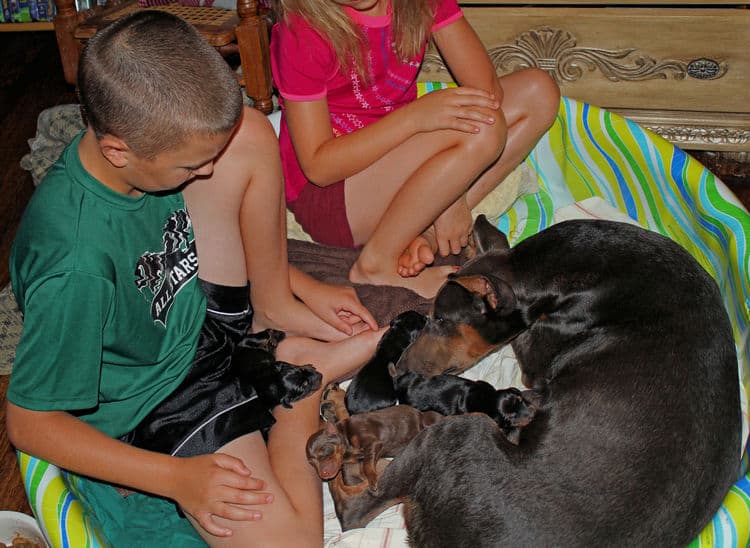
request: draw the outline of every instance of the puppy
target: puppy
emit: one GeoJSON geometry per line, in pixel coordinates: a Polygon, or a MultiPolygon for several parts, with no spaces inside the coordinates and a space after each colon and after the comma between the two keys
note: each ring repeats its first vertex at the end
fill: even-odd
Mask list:
{"type": "MultiPolygon", "coordinates": [[[[512,443],[519,444],[521,428],[528,425],[535,416],[537,396],[530,391],[524,393],[513,387],[497,390],[490,384],[481,380],[475,381],[449,374],[443,374],[432,377],[426,377],[412,371],[407,372],[394,378],[394,384],[399,402],[423,411],[432,410],[444,415],[456,415],[477,412],[486,414],[494,420],[512,443]]],[[[395,367],[391,366],[391,371],[395,374],[395,367]]]]}
{"type": "Polygon", "coordinates": [[[323,428],[308,439],[306,448],[308,460],[316,470],[321,479],[330,480],[339,474],[343,465],[350,463],[361,463],[361,472],[372,490],[377,490],[377,471],[376,466],[379,459],[386,457],[394,457],[424,428],[437,422],[443,418],[440,414],[433,412],[421,412],[409,406],[401,405],[365,413],[353,415],[334,424],[327,422],[323,428]]]}
{"type": "Polygon", "coordinates": [[[321,396],[320,413],[321,419],[326,422],[330,422],[334,423],[338,421],[349,417],[350,415],[344,403],[345,395],[345,391],[340,387],[339,383],[329,383],[325,388],[321,396]]]}
{"type": "Polygon", "coordinates": [[[392,378],[388,370],[388,365],[397,362],[404,351],[416,338],[427,321],[425,316],[415,311],[406,311],[399,315],[391,321],[389,328],[378,343],[375,354],[359,371],[352,380],[346,391],[345,404],[350,414],[363,413],[396,405],[398,401],[396,396],[392,378]]]}
{"type": "Polygon", "coordinates": [[[275,348],[284,337],[284,332],[269,329],[249,336],[235,348],[232,358],[236,365],[236,369],[242,372],[242,377],[254,387],[259,398],[270,409],[278,405],[289,408],[296,402],[316,391],[321,386],[322,376],[312,365],[303,365],[299,366],[275,360],[275,348]]]}
{"type": "Polygon", "coordinates": [[[677,547],[688,545],[712,518],[739,473],[741,424],[736,350],[732,330],[717,284],[693,257],[676,243],[654,232],[623,223],[583,220],[559,223],[509,248],[505,237],[480,217],[473,232],[481,252],[448,281],[436,297],[431,319],[396,367],[436,375],[445,367],[468,368],[475,359],[511,342],[526,385],[545,395],[519,446],[509,442],[493,420],[481,415],[452,416],[420,433],[385,469],[378,482],[378,492],[367,490],[353,496],[340,519],[344,530],[362,526],[389,505],[405,500],[405,519],[411,545],[434,547],[558,546],[567,547],[611,545],[677,547]]]}

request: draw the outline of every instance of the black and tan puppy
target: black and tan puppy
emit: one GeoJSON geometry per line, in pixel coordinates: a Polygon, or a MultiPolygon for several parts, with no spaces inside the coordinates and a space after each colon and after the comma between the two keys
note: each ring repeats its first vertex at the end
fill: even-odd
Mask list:
{"type": "Polygon", "coordinates": [[[527,426],[535,416],[538,396],[531,391],[522,392],[516,388],[495,389],[491,384],[480,380],[475,381],[450,374],[444,374],[428,377],[412,371],[408,371],[394,378],[394,384],[399,402],[423,411],[431,410],[447,416],[471,413],[484,413],[494,420],[509,440],[515,444],[519,443],[521,428],[527,426]]]}
{"type": "Polygon", "coordinates": [[[373,356],[357,373],[346,390],[345,403],[350,414],[363,413],[392,406],[398,403],[388,366],[397,362],[406,348],[416,339],[427,321],[426,316],[415,311],[405,311],[392,320],[389,327],[380,340],[373,356]]]}
{"type": "Polygon", "coordinates": [[[275,351],[278,344],[284,337],[284,333],[276,330],[269,329],[249,336],[235,348],[232,359],[243,372],[242,376],[254,387],[260,399],[270,408],[280,405],[290,409],[293,403],[302,399],[314,392],[320,387],[322,376],[312,365],[303,365],[299,366],[275,360],[275,351]]]}
{"type": "Polygon", "coordinates": [[[421,412],[409,406],[401,405],[365,413],[358,414],[334,423],[327,422],[323,428],[309,438],[306,449],[308,460],[315,468],[320,478],[326,480],[332,479],[340,473],[343,464],[360,463],[362,475],[372,489],[377,490],[377,463],[380,458],[396,456],[422,429],[443,419],[443,415],[433,412],[421,412]]]}
{"type": "Polygon", "coordinates": [[[396,501],[406,501],[405,518],[411,544],[430,547],[562,546],[681,547],[689,544],[714,515],[738,474],[741,439],[741,424],[736,350],[732,330],[717,284],[692,256],[674,242],[653,232],[622,223],[602,221],[569,221],[555,225],[510,248],[504,236],[480,218],[475,225],[475,239],[483,250],[446,284],[436,299],[431,320],[397,366],[439,375],[442,363],[463,370],[479,357],[510,341],[526,383],[546,396],[518,446],[510,444],[494,422],[480,415],[452,416],[420,433],[383,471],[377,493],[367,490],[350,498],[341,519],[344,530],[361,526],[396,501]]]}

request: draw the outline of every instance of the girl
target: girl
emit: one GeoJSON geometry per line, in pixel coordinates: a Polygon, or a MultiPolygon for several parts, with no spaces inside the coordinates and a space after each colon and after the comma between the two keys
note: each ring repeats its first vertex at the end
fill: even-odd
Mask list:
{"type": "Polygon", "coordinates": [[[467,243],[471,225],[470,210],[519,164],[554,120],[559,102],[559,88],[542,70],[526,69],[498,79],[486,51],[454,0],[275,0],[281,21],[274,26],[271,43],[272,70],[282,98],[280,145],[285,178],[287,204],[311,237],[327,245],[364,246],[349,274],[351,282],[406,286],[427,297],[434,295],[451,268],[426,267],[439,255],[458,254],[467,243]],[[437,91],[417,99],[415,83],[428,39],[432,38],[460,88],[437,91]]]}

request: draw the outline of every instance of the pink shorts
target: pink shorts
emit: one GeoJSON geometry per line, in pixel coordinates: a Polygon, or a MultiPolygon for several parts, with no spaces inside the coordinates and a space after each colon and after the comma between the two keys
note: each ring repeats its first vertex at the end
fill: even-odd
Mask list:
{"type": "Polygon", "coordinates": [[[288,208],[293,212],[296,219],[302,227],[316,242],[331,246],[350,248],[356,248],[346,212],[345,199],[345,181],[340,181],[325,187],[320,187],[311,183],[306,184],[296,200],[287,204],[288,208]]]}

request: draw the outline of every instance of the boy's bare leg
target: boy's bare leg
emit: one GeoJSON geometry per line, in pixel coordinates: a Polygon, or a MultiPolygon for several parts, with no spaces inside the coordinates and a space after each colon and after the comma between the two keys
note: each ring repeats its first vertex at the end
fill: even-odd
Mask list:
{"type": "MultiPolygon", "coordinates": [[[[323,532],[321,483],[315,471],[307,462],[305,448],[308,438],[319,429],[319,411],[321,388],[318,392],[294,404],[292,409],[277,408],[274,412],[277,421],[271,429],[267,448],[258,432],[246,435],[224,446],[220,451],[241,458],[256,477],[265,480],[264,490],[273,494],[273,502],[255,508],[263,514],[259,521],[239,522],[214,518],[220,524],[233,530],[233,536],[226,538],[214,537],[195,527],[211,546],[278,547],[302,548],[322,545],[323,532]]],[[[340,342],[328,343],[293,336],[284,340],[277,349],[277,358],[292,363],[313,363],[324,375],[322,387],[331,381],[350,377],[374,353],[377,342],[385,329],[363,333],[340,342]]]]}
{"type": "Polygon", "coordinates": [[[243,286],[250,280],[251,301],[255,312],[253,329],[274,328],[293,334],[303,334],[324,340],[344,339],[346,335],[321,319],[293,295],[290,283],[286,236],[286,220],[281,167],[277,140],[270,123],[264,115],[255,109],[245,108],[242,123],[216,161],[210,177],[199,178],[186,185],[183,192],[195,233],[201,279],[215,283],[233,286],[243,286]]]}
{"type": "MultiPolygon", "coordinates": [[[[559,102],[559,90],[549,76],[536,69],[515,72],[500,79],[505,93],[502,106],[508,128],[508,139],[501,156],[488,167],[473,183],[469,182],[466,200],[469,208],[473,208],[509,174],[527,155],[554,120],[559,102]]],[[[361,243],[374,236],[375,228],[371,219],[376,216],[375,205],[379,205],[374,196],[368,194],[368,184],[373,180],[390,183],[389,187],[405,184],[414,168],[414,164],[434,152],[442,139],[431,146],[420,134],[364,172],[368,174],[364,179],[360,179],[361,174],[347,180],[347,210],[356,242],[361,243]],[[366,222],[356,223],[361,214],[366,222]],[[358,188],[349,182],[361,181],[358,188]],[[362,230],[358,235],[356,229],[362,230]]],[[[398,258],[398,271],[400,275],[416,275],[422,271],[437,251],[437,243],[428,231],[415,238],[402,249],[398,258]]],[[[426,195],[432,200],[440,185],[434,185],[426,195]]],[[[383,197],[390,200],[397,199],[397,190],[389,194],[383,192],[383,197]]],[[[446,180],[449,172],[442,172],[440,182],[446,180]]],[[[381,215],[386,215],[386,209],[381,209],[381,215]]],[[[465,171],[471,170],[467,163],[465,171]]]]}

